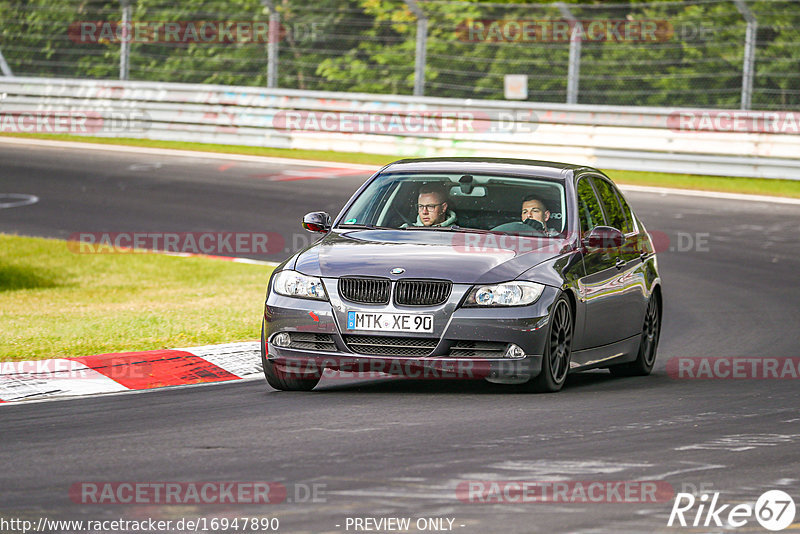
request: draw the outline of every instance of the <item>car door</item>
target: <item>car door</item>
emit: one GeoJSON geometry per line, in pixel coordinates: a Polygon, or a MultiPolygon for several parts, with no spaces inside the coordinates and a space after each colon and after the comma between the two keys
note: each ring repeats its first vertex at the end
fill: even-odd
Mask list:
{"type": "Polygon", "coordinates": [[[625,237],[624,245],[615,251],[616,256],[615,265],[618,270],[617,289],[614,294],[614,306],[612,312],[616,320],[615,330],[620,340],[640,333],[646,301],[646,291],[643,271],[641,267],[640,244],[635,222],[630,209],[615,186],[603,177],[595,176],[592,180],[605,214],[608,225],[621,230],[625,237]]]}
{"type": "MultiPolygon", "coordinates": [[[[584,332],[576,341],[575,350],[587,349],[618,341],[619,327],[615,314],[618,307],[614,297],[619,271],[615,263],[618,257],[617,249],[598,249],[582,246],[582,252],[585,275],[579,282],[579,294],[585,310],[584,332]]],[[[607,225],[604,212],[593,187],[589,176],[579,177],[576,187],[581,235],[581,241],[594,227],[607,225]]]]}

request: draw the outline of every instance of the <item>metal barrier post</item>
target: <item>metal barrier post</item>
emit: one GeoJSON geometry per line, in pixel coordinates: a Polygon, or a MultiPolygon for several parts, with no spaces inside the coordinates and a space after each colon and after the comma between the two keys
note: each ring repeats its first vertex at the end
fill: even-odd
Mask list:
{"type": "Polygon", "coordinates": [[[566,5],[562,2],[557,2],[556,5],[564,18],[568,20],[572,26],[570,39],[567,90],[567,104],[577,104],[580,73],[581,49],[583,30],[582,22],[578,21],[566,5]]]}
{"type": "Polygon", "coordinates": [[[410,9],[417,18],[416,46],[415,57],[415,71],[413,96],[423,96],[425,88],[425,76],[426,56],[427,36],[428,20],[424,13],[415,0],[405,0],[410,9]]]}
{"type": "Polygon", "coordinates": [[[13,77],[14,75],[8,64],[5,59],[1,50],[0,52],[0,70],[4,76],[13,77]]]}
{"type": "Polygon", "coordinates": [[[278,49],[280,34],[280,14],[276,9],[272,0],[262,0],[262,4],[266,6],[269,10],[269,28],[267,50],[268,57],[267,74],[267,88],[276,88],[278,84],[277,82],[278,72],[278,49]]]}
{"type": "Polygon", "coordinates": [[[741,110],[747,110],[751,108],[753,85],[755,55],[756,43],[757,20],[743,0],[734,0],[736,7],[747,23],[746,30],[744,56],[742,75],[741,110]]]}
{"type": "Polygon", "coordinates": [[[120,44],[120,69],[119,80],[128,80],[129,76],[129,66],[130,44],[133,34],[131,27],[131,18],[132,8],[128,0],[121,0],[122,12],[122,27],[128,29],[127,33],[123,32],[123,37],[120,44]]]}

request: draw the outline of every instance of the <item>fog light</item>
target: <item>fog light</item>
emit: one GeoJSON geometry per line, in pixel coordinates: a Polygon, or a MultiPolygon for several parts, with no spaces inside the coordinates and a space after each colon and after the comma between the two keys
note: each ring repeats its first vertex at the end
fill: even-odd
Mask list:
{"type": "Polygon", "coordinates": [[[514,344],[510,344],[507,349],[504,355],[505,358],[521,358],[525,356],[524,350],[518,346],[514,344]]]}
{"type": "Polygon", "coordinates": [[[289,334],[281,332],[274,336],[272,341],[275,346],[282,347],[289,347],[291,343],[291,339],[289,334]]]}

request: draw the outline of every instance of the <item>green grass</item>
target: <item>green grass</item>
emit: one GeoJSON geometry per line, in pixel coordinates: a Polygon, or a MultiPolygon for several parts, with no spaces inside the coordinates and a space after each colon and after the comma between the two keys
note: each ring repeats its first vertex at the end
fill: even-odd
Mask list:
{"type": "Polygon", "coordinates": [[[79,254],[69,251],[65,241],[0,234],[0,361],[69,357],[114,352],[134,351],[252,340],[259,339],[264,292],[272,267],[231,262],[199,257],[183,258],[158,254],[79,254]]]}
{"type": "MultiPolygon", "coordinates": [[[[381,166],[401,158],[396,155],[384,155],[313,150],[307,150],[254,147],[140,139],[90,137],[73,135],[30,134],[6,133],[1,135],[34,138],[135,146],[229,153],[349,163],[356,163],[381,166]]],[[[761,179],[737,177],[718,177],[697,175],[631,171],[605,170],[617,183],[702,190],[767,195],[800,198],[800,180],[761,179]]]]}
{"type": "Polygon", "coordinates": [[[684,174],[676,174],[615,170],[604,171],[616,182],[622,184],[642,185],[675,188],[725,192],[777,196],[800,198],[800,180],[762,179],[757,178],[704,176],[684,174]]]}

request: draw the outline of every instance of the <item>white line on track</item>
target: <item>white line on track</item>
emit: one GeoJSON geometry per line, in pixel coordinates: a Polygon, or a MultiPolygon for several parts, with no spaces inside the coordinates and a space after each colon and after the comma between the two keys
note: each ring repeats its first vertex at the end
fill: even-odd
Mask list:
{"type": "MultiPolygon", "coordinates": [[[[0,136],[0,143],[46,147],[123,152],[129,153],[211,159],[246,162],[319,167],[333,167],[374,172],[382,166],[336,162],[247,155],[184,150],[155,148],[93,143],[58,141],[0,136]]],[[[754,195],[708,191],[620,184],[621,189],[626,191],[668,195],[681,195],[721,199],[765,202],[795,205],[800,205],[800,199],[794,198],[759,195],[754,195]]]]}

